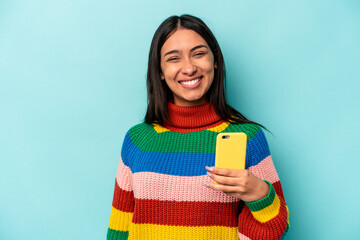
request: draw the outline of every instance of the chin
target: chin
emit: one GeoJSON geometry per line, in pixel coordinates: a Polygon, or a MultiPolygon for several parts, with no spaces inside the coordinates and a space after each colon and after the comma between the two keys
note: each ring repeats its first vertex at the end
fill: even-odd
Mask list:
{"type": "Polygon", "coordinates": [[[202,97],[198,97],[200,98],[192,98],[186,99],[186,101],[194,103],[201,103],[202,104],[207,102],[207,100],[202,97]]]}
{"type": "Polygon", "coordinates": [[[188,98],[184,98],[184,100],[191,102],[197,102],[202,100],[202,97],[190,97],[188,98]]]}

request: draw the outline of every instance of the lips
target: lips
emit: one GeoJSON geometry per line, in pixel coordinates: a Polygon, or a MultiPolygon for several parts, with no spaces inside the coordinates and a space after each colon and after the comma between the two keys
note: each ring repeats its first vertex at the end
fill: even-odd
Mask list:
{"type": "Polygon", "coordinates": [[[186,86],[191,86],[197,84],[202,78],[202,76],[198,77],[186,80],[182,80],[178,81],[179,83],[180,84],[186,86]]]}
{"type": "Polygon", "coordinates": [[[188,89],[194,89],[200,85],[202,81],[203,76],[199,76],[201,77],[198,77],[186,80],[181,80],[177,82],[179,83],[181,87],[188,89]]]}

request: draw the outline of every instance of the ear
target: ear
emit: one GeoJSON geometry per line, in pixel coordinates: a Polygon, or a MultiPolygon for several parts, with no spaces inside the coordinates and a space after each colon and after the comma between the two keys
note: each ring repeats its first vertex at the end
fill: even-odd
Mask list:
{"type": "Polygon", "coordinates": [[[161,74],[160,72],[160,76],[161,80],[165,80],[165,78],[162,72],[161,74]]]}
{"type": "Polygon", "coordinates": [[[217,69],[217,63],[215,61],[214,65],[214,69],[217,69]]]}

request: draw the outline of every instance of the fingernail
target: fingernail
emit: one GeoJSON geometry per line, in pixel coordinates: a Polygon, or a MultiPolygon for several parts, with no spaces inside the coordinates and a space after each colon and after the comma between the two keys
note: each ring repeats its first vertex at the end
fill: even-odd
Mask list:
{"type": "Polygon", "coordinates": [[[207,187],[209,187],[209,184],[205,182],[203,182],[203,185],[207,187]]]}
{"type": "Polygon", "coordinates": [[[214,170],[212,167],[205,166],[206,169],[211,172],[214,170]]]}
{"type": "Polygon", "coordinates": [[[211,178],[211,173],[209,172],[207,172],[207,176],[210,176],[211,178]]]}

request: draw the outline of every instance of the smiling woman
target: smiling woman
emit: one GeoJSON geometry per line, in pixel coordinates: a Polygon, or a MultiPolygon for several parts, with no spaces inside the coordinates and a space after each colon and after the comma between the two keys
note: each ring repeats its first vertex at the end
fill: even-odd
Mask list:
{"type": "Polygon", "coordinates": [[[243,115],[227,104],[225,93],[225,67],[220,47],[210,29],[198,18],[187,15],[168,17],[155,32],[150,49],[147,80],[148,92],[148,107],[144,122],[134,126],[127,133],[124,140],[118,170],[116,175],[114,195],[107,238],[108,240],[127,239],[161,240],[166,239],[217,239],[221,240],[280,239],[284,237],[289,227],[288,220],[288,211],[279,178],[275,169],[261,125],[246,119],[243,115]],[[216,139],[217,135],[223,132],[244,132],[247,136],[245,169],[222,169],[214,167],[216,139]]]}
{"type": "Polygon", "coordinates": [[[194,106],[204,104],[208,101],[207,100],[205,95],[213,82],[215,65],[214,62],[214,57],[209,47],[205,41],[200,35],[193,31],[185,28],[180,28],[171,35],[164,44],[161,49],[161,79],[166,81],[167,85],[173,93],[174,97],[174,104],[181,106],[194,106]]]}

